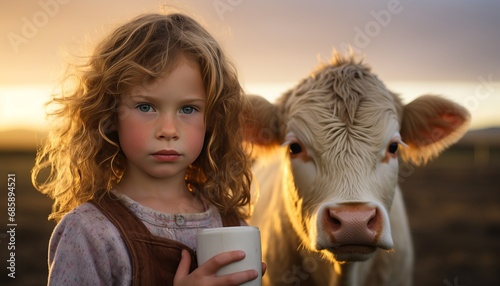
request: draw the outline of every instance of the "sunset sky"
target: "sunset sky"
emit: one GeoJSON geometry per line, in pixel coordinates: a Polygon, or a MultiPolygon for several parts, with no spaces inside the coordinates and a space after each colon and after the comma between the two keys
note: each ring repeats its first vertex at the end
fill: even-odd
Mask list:
{"type": "Polygon", "coordinates": [[[134,16],[144,12],[156,12],[173,7],[196,18],[220,41],[237,66],[243,86],[248,92],[261,94],[272,100],[291,87],[316,67],[319,59],[327,62],[334,48],[344,53],[349,46],[369,64],[390,89],[401,94],[405,102],[425,93],[440,94],[466,106],[473,115],[472,128],[500,126],[500,62],[498,54],[500,50],[500,1],[431,0],[343,1],[264,1],[235,0],[177,1],[133,0],[124,1],[32,0],[28,1],[5,1],[0,12],[2,23],[0,29],[2,36],[0,44],[0,130],[16,128],[44,128],[43,103],[47,101],[51,92],[55,90],[68,61],[87,54],[89,50],[106,32],[134,16]]]}

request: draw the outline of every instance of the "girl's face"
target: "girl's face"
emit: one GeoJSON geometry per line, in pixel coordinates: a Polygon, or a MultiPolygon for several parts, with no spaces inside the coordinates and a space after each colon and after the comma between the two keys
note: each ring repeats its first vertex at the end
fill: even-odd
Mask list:
{"type": "Polygon", "coordinates": [[[143,175],[160,179],[176,176],[183,179],[187,168],[199,155],[202,151],[206,129],[204,118],[206,99],[206,95],[199,66],[181,54],[171,72],[153,83],[134,87],[130,93],[121,95],[117,128],[120,145],[127,159],[127,173],[134,172],[135,175],[143,175]]]}

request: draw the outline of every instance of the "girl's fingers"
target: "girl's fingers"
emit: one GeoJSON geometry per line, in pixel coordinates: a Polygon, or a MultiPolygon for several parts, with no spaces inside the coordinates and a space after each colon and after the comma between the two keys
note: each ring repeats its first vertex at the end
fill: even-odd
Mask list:
{"type": "MultiPolygon", "coordinates": [[[[208,260],[204,265],[206,267],[205,270],[209,272],[206,274],[214,274],[222,267],[229,264],[234,262],[239,261],[245,258],[245,253],[242,251],[231,251],[223,253],[217,255],[208,260]]],[[[224,275],[219,276],[215,278],[216,285],[239,285],[246,282],[256,279],[258,276],[258,272],[252,269],[248,270],[230,274],[224,275]]]]}
{"type": "Polygon", "coordinates": [[[177,269],[176,273],[174,277],[174,284],[175,284],[181,279],[187,276],[189,273],[191,261],[191,257],[188,252],[189,251],[183,250],[182,249],[181,256],[181,260],[177,269]]]}
{"type": "Polygon", "coordinates": [[[246,270],[248,271],[244,271],[221,276],[217,277],[217,280],[216,285],[239,285],[252,280],[256,279],[258,276],[258,272],[255,270],[246,270]]]}
{"type": "Polygon", "coordinates": [[[231,263],[239,261],[245,258],[245,253],[242,251],[235,251],[225,252],[214,256],[198,267],[193,273],[189,274],[189,270],[191,261],[189,253],[183,249],[181,259],[174,278],[174,285],[215,285],[219,286],[224,285],[238,285],[256,279],[259,273],[255,270],[248,270],[230,274],[218,276],[216,276],[216,272],[222,267],[231,263]]]}
{"type": "Polygon", "coordinates": [[[208,260],[202,265],[200,266],[205,274],[210,275],[214,274],[222,267],[229,264],[234,262],[239,261],[245,258],[245,253],[242,251],[228,251],[230,252],[225,252],[214,256],[208,260]]]}

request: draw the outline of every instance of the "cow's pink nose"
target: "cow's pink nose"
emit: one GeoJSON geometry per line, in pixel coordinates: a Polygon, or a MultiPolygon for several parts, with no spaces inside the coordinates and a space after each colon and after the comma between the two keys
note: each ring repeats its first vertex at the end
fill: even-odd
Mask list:
{"type": "Polygon", "coordinates": [[[326,209],[324,216],[324,222],[323,227],[330,235],[332,242],[337,245],[374,245],[382,230],[382,220],[380,215],[376,208],[361,204],[348,204],[333,208],[326,209]]]}

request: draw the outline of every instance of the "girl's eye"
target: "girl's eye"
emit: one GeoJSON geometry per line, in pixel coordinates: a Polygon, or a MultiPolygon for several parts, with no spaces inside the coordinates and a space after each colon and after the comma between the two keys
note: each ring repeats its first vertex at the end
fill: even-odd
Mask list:
{"type": "Polygon", "coordinates": [[[191,106],[185,106],[181,108],[181,112],[185,114],[190,114],[196,111],[195,107],[191,106]]]}
{"type": "Polygon", "coordinates": [[[388,152],[392,154],[395,154],[397,152],[398,148],[398,143],[394,142],[393,142],[389,144],[388,148],[388,152]]]}
{"type": "Polygon", "coordinates": [[[150,112],[154,109],[153,108],[151,105],[147,104],[141,104],[136,107],[142,112],[150,112]]]}
{"type": "Polygon", "coordinates": [[[289,150],[290,154],[294,155],[298,154],[302,152],[302,148],[300,144],[298,143],[291,143],[289,146],[289,150]]]}

